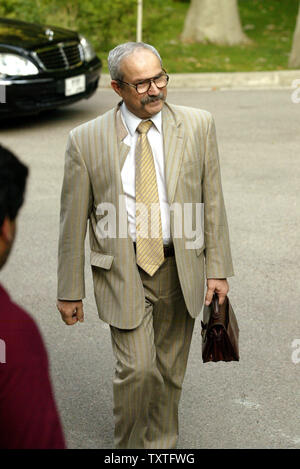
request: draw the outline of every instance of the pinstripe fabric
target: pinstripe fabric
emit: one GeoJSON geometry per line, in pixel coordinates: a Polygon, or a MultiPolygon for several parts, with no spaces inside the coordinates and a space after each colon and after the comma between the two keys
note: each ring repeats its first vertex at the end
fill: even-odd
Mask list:
{"type": "MultiPolygon", "coordinates": [[[[66,152],[65,167],[61,198],[58,273],[58,298],[69,300],[85,298],[84,279],[84,242],[88,222],[95,296],[99,315],[104,321],[118,328],[132,329],[141,324],[144,316],[144,291],[136,263],[133,245],[130,237],[119,237],[120,219],[116,217],[116,238],[100,238],[96,225],[103,217],[96,208],[103,202],[112,204],[118,216],[125,207],[125,200],[119,197],[123,192],[120,172],[129,149],[122,141],[126,133],[117,108],[70,131],[66,152]]],[[[205,267],[207,277],[225,278],[233,275],[228,229],[222,192],[218,154],[214,123],[211,114],[202,110],[165,104],[162,111],[162,122],[165,162],[165,175],[169,204],[204,203],[204,243],[201,249],[187,249],[185,233],[182,238],[173,237],[179,279],[188,311],[192,317],[196,317],[202,309],[204,292],[205,267]]],[[[171,213],[171,236],[174,232],[175,216],[171,213]]]]}
{"type": "Polygon", "coordinates": [[[194,320],[187,312],[178,278],[175,258],[166,258],[166,261],[152,278],[140,269],[141,277],[145,292],[145,312],[143,320],[139,327],[133,330],[122,330],[111,327],[112,344],[117,363],[113,387],[114,393],[115,440],[116,448],[175,448],[178,437],[178,409],[194,325],[194,320]]]}
{"type": "Polygon", "coordinates": [[[153,122],[149,121],[140,123],[137,129],[140,134],[137,142],[135,155],[136,163],[136,204],[143,204],[148,214],[140,213],[139,222],[136,226],[137,230],[136,249],[136,262],[141,268],[151,276],[156,272],[164,260],[162,229],[160,209],[155,217],[151,209],[154,204],[158,208],[159,200],[157,182],[152,150],[147,138],[147,134],[153,122]]]}

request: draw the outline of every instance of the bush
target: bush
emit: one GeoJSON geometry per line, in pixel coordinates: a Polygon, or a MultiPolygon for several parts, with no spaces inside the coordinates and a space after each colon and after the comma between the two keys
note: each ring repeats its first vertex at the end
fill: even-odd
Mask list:
{"type": "MultiPolygon", "coordinates": [[[[180,38],[189,4],[189,0],[143,0],[143,40],[155,46],[161,54],[165,66],[170,73],[212,72],[224,71],[279,70],[287,68],[287,63],[300,0],[290,0],[283,5],[281,0],[239,0],[239,7],[242,23],[253,43],[250,47],[226,47],[198,44],[183,44],[180,38]]],[[[90,39],[97,53],[102,60],[105,73],[107,70],[106,56],[110,49],[123,42],[136,41],[136,18],[137,0],[0,0],[0,16],[8,17],[77,30],[90,39]]]]}
{"type": "MultiPolygon", "coordinates": [[[[0,16],[8,18],[15,18],[31,22],[46,24],[80,30],[84,34],[92,41],[97,48],[108,50],[120,42],[134,41],[136,37],[136,16],[137,0],[131,0],[92,0],[25,0],[2,0],[0,6],[0,16]]],[[[154,7],[161,8],[161,0],[144,0],[144,10],[147,14],[144,13],[144,29],[147,30],[150,25],[152,31],[156,29],[159,23],[159,18],[156,16],[159,10],[155,9],[155,16],[151,14],[154,7]]],[[[171,0],[163,0],[168,4],[171,0]]]]}

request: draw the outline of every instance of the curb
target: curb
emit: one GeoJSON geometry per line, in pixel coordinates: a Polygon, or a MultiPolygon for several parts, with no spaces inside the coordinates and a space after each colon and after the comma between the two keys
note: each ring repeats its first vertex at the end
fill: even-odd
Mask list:
{"type": "MultiPolygon", "coordinates": [[[[170,83],[168,89],[179,88],[233,89],[244,88],[252,89],[277,88],[295,88],[300,85],[300,70],[285,70],[283,71],[242,72],[206,73],[170,74],[170,83]],[[293,85],[294,80],[299,80],[299,83],[293,85]]],[[[99,88],[110,88],[110,78],[109,74],[102,74],[100,79],[99,88]]]]}

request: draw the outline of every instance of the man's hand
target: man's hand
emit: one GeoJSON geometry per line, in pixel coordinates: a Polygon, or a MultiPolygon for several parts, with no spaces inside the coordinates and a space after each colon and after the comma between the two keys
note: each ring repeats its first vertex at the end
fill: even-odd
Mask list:
{"type": "Polygon", "coordinates": [[[229,290],[229,285],[227,281],[227,279],[214,279],[210,278],[212,279],[207,279],[207,290],[205,299],[205,303],[207,306],[211,303],[214,292],[218,294],[219,299],[219,303],[220,305],[224,303],[225,299],[226,296],[229,290]]]}
{"type": "Polygon", "coordinates": [[[76,323],[77,321],[82,322],[84,321],[84,317],[83,306],[82,300],[76,301],[68,301],[58,300],[57,303],[57,307],[61,314],[63,321],[68,325],[72,325],[76,323]]]}

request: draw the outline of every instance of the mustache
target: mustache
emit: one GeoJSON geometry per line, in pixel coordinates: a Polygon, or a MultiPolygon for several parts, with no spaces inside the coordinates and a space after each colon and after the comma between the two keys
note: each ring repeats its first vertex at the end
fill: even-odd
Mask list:
{"type": "Polygon", "coordinates": [[[165,101],[165,97],[163,92],[161,92],[156,96],[147,96],[141,99],[141,104],[145,105],[153,102],[158,101],[160,100],[165,101]]]}

